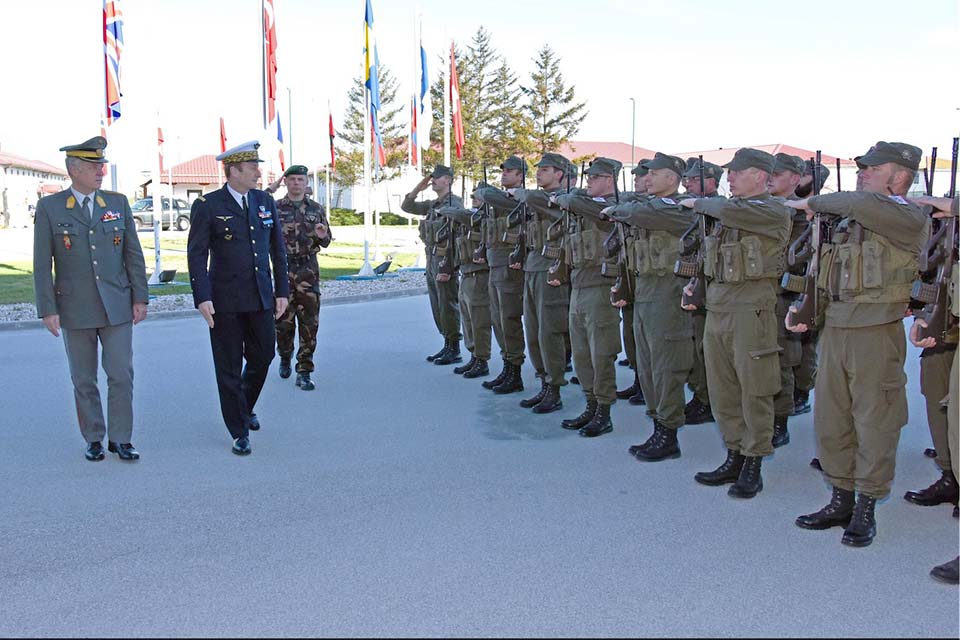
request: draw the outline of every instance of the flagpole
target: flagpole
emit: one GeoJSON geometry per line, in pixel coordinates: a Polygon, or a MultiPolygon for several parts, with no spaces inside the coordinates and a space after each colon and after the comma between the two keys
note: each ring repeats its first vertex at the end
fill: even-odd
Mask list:
{"type": "MultiPolygon", "coordinates": [[[[160,148],[158,152],[155,158],[154,169],[151,184],[152,188],[153,206],[153,221],[154,253],[155,263],[153,273],[148,281],[148,285],[160,285],[159,277],[161,269],[160,246],[160,229],[162,225],[162,214],[163,216],[161,179],[162,177],[160,148]]],[[[157,113],[158,131],[159,129],[159,113],[157,113]]]]}
{"type": "Polygon", "coordinates": [[[291,88],[287,86],[288,98],[288,138],[289,166],[294,165],[293,146],[293,137],[292,133],[293,129],[292,124],[292,95],[291,88]]]}
{"type": "Polygon", "coordinates": [[[269,124],[268,119],[268,110],[267,103],[268,99],[267,90],[267,76],[268,72],[267,67],[265,36],[265,27],[264,18],[265,8],[263,4],[264,0],[258,0],[259,10],[260,36],[261,59],[262,101],[263,125],[264,131],[266,131],[269,124]]]}
{"type": "MultiPolygon", "coordinates": [[[[364,187],[366,204],[364,214],[364,261],[358,273],[359,276],[370,276],[374,274],[369,261],[369,233],[372,216],[371,169],[370,165],[371,159],[372,132],[370,94],[369,89],[364,80],[364,100],[365,104],[364,135],[364,187]]],[[[373,54],[367,51],[363,63],[364,70],[361,77],[365,80],[370,70],[367,65],[366,56],[373,54]]],[[[366,43],[366,31],[368,27],[365,20],[364,25],[366,43]]]]}
{"type": "Polygon", "coordinates": [[[443,95],[444,109],[443,108],[444,118],[443,132],[444,140],[443,144],[444,152],[444,163],[447,167],[451,167],[450,144],[450,111],[451,89],[451,78],[450,74],[451,66],[452,40],[451,42],[451,49],[447,50],[445,69],[443,73],[444,83],[443,95]]]}

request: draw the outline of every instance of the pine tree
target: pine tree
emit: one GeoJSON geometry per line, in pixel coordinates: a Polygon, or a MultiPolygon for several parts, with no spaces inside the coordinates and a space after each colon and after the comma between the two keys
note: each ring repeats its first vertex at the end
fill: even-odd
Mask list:
{"type": "Polygon", "coordinates": [[[535,156],[539,148],[534,137],[534,123],[521,104],[522,89],[517,86],[517,78],[504,59],[496,71],[490,84],[489,97],[489,117],[487,125],[488,132],[486,137],[485,160],[487,164],[499,164],[508,154],[516,154],[535,162],[535,156]]]}
{"type": "Polygon", "coordinates": [[[560,68],[560,60],[548,44],[543,46],[534,62],[536,68],[530,75],[532,86],[522,88],[523,93],[527,96],[529,112],[534,124],[534,138],[540,153],[557,151],[563,143],[576,134],[582,121],[587,115],[585,102],[576,103],[574,86],[566,87],[560,68]]]}

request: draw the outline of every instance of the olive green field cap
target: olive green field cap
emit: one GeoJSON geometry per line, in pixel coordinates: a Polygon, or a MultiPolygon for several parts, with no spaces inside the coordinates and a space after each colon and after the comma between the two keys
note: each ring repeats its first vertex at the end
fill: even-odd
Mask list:
{"type": "Polygon", "coordinates": [[[570,163],[569,160],[560,154],[556,153],[545,153],[539,162],[534,166],[541,167],[550,167],[559,169],[565,171],[570,163]]]}
{"type": "Polygon", "coordinates": [[[452,169],[444,165],[437,164],[434,168],[431,174],[431,178],[437,178],[445,176],[453,177],[453,173],[452,169]]]}
{"type": "Polygon", "coordinates": [[[513,169],[520,170],[524,169],[526,165],[524,160],[519,157],[515,155],[511,155],[500,165],[500,169],[513,169]]]}
{"type": "Polygon", "coordinates": [[[638,164],[632,169],[631,174],[639,176],[645,176],[649,173],[649,169],[646,164],[652,160],[648,158],[645,158],[640,160],[638,164]]]}
{"type": "Polygon", "coordinates": [[[906,143],[896,142],[890,143],[879,140],[866,154],[859,156],[858,163],[867,166],[875,166],[888,163],[894,163],[915,171],[919,170],[919,164],[922,157],[922,152],[920,148],[906,143]]]}
{"type": "Polygon", "coordinates": [[[775,162],[775,158],[772,154],[758,149],[746,148],[741,148],[736,151],[732,160],[723,166],[723,167],[733,171],[739,171],[751,168],[755,168],[768,173],[772,173],[775,162]]]}
{"type": "Polygon", "coordinates": [[[622,167],[622,163],[613,159],[602,157],[598,157],[593,160],[586,171],[586,175],[608,175],[616,177],[619,173],[622,167]]]}
{"type": "Polygon", "coordinates": [[[657,152],[654,158],[645,164],[647,170],[666,169],[670,169],[682,177],[686,169],[686,164],[684,160],[678,157],[668,155],[663,153],[657,152]]]}
{"type": "Polygon", "coordinates": [[[789,171],[801,176],[804,174],[805,163],[801,157],[784,153],[779,153],[775,155],[775,162],[773,170],[774,173],[785,171],[789,171]]]}
{"type": "MultiPolygon", "coordinates": [[[[723,167],[710,162],[704,161],[704,179],[713,178],[719,182],[723,173],[723,167]]],[[[700,179],[699,158],[692,158],[693,162],[689,164],[687,169],[682,176],[688,178],[693,178],[700,179]]]]}

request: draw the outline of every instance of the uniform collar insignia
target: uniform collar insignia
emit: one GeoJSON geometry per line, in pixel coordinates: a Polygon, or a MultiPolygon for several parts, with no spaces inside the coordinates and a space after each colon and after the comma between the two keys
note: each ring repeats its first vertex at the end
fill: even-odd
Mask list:
{"type": "Polygon", "coordinates": [[[904,205],[908,204],[908,203],[904,198],[899,195],[891,195],[890,194],[889,199],[899,204],[904,205]]]}
{"type": "Polygon", "coordinates": [[[75,196],[71,195],[67,197],[66,206],[67,209],[71,209],[75,207],[76,205],[76,201],[75,196]]]}
{"type": "Polygon", "coordinates": [[[98,206],[102,208],[106,208],[106,203],[104,199],[98,194],[95,199],[98,206]]]}

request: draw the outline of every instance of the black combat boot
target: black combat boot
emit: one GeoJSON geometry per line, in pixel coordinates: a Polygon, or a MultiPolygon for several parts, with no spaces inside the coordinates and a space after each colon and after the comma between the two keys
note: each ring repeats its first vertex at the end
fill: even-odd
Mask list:
{"type": "Polygon", "coordinates": [[[774,430],[772,438],[772,446],[775,448],[786,445],[790,442],[790,437],[787,426],[788,419],[788,415],[775,415],[774,420],[774,430]]]}
{"type": "Polygon", "coordinates": [[[904,498],[910,502],[922,506],[934,506],[945,503],[950,503],[957,504],[960,493],[957,481],[952,471],[946,469],[942,474],[941,478],[928,487],[918,491],[909,491],[905,493],[904,498]]]}
{"type": "Polygon", "coordinates": [[[475,355],[471,355],[470,359],[467,363],[460,366],[454,368],[453,372],[458,375],[463,375],[472,368],[476,364],[477,358],[475,355]]]}
{"type": "Polygon", "coordinates": [[[876,499],[859,492],[856,501],[851,520],[845,529],[841,542],[846,545],[857,547],[863,547],[871,544],[876,534],[875,507],[876,499]]]}
{"type": "Polygon", "coordinates": [[[744,456],[733,450],[727,449],[727,459],[715,470],[708,472],[700,472],[695,475],[695,480],[699,483],[712,486],[716,486],[736,482],[739,477],[745,460],[744,456]]]}
{"type": "Polygon", "coordinates": [[[615,396],[619,399],[628,399],[640,392],[640,387],[638,375],[635,372],[634,380],[633,384],[629,387],[622,390],[617,391],[615,396]]]}
{"type": "Polygon", "coordinates": [[[507,394],[524,390],[521,374],[521,365],[508,364],[509,369],[505,378],[501,383],[493,388],[493,392],[497,394],[507,394]]]}
{"type": "Polygon", "coordinates": [[[503,362],[503,367],[500,373],[492,380],[484,381],[482,384],[483,387],[487,389],[492,389],[502,383],[507,376],[510,365],[505,359],[503,362]]]}
{"type": "Polygon", "coordinates": [[[934,567],[930,572],[931,576],[939,581],[951,584],[956,584],[960,583],[960,575],[957,574],[960,572],[960,556],[952,561],[934,567]]]}
{"type": "Polygon", "coordinates": [[[487,360],[477,358],[472,368],[463,374],[463,377],[467,379],[472,379],[489,375],[489,370],[487,360]]]}
{"type": "Polygon", "coordinates": [[[793,415],[801,415],[810,412],[812,407],[809,402],[809,390],[805,390],[795,389],[794,394],[794,402],[793,415]]]}
{"type": "Polygon", "coordinates": [[[638,460],[649,461],[658,461],[681,457],[681,451],[678,445],[677,431],[667,427],[655,420],[655,429],[653,435],[642,445],[636,450],[631,452],[638,460]]]}
{"type": "Polygon", "coordinates": [[[685,424],[692,425],[714,422],[714,417],[709,405],[703,403],[694,397],[685,407],[685,424]]]}
{"type": "Polygon", "coordinates": [[[436,359],[441,357],[445,354],[448,349],[448,341],[445,339],[443,348],[435,354],[427,356],[425,361],[432,362],[436,360],[436,359]]]}
{"type": "Polygon", "coordinates": [[[562,409],[563,405],[560,394],[560,387],[556,385],[550,385],[548,384],[544,395],[540,403],[533,407],[533,413],[542,414],[548,413],[562,409]]]}
{"type": "Polygon", "coordinates": [[[315,385],[310,376],[310,372],[299,372],[297,376],[296,382],[296,386],[305,391],[310,391],[315,389],[315,385]]]}
{"type": "Polygon", "coordinates": [[[638,388],[637,392],[633,395],[629,397],[628,402],[632,405],[641,406],[646,404],[644,396],[642,390],[638,388]]]}
{"type": "Polygon", "coordinates": [[[850,523],[855,503],[855,492],[835,487],[834,486],[831,499],[826,506],[814,513],[799,516],[794,523],[799,527],[814,530],[822,530],[837,526],[847,527],[850,523]]]}
{"type": "Polygon", "coordinates": [[[820,471],[822,471],[822,466],[819,459],[819,458],[814,457],[816,458],[812,458],[809,464],[812,467],[820,471]]]}
{"type": "Polygon", "coordinates": [[[578,430],[589,423],[593,418],[597,410],[598,402],[594,399],[587,401],[587,405],[583,413],[576,417],[571,419],[566,419],[561,422],[561,426],[565,429],[572,430],[578,430]]]}
{"type": "Polygon", "coordinates": [[[610,405],[606,405],[598,404],[596,411],[591,421],[582,427],[579,431],[580,436],[592,438],[611,432],[614,428],[610,416],[610,405]]]}
{"type": "Polygon", "coordinates": [[[519,405],[524,408],[533,408],[541,402],[547,391],[548,385],[544,378],[541,381],[541,387],[538,393],[533,397],[521,400],[519,405]]]}
{"type": "Polygon", "coordinates": [[[746,456],[741,471],[737,480],[728,490],[728,495],[732,497],[747,499],[753,498],[763,489],[763,485],[761,473],[762,456],[746,456]]]}
{"type": "Polygon", "coordinates": [[[286,379],[290,377],[292,373],[291,362],[291,356],[281,356],[279,370],[279,374],[282,379],[286,379]]]}
{"type": "Polygon", "coordinates": [[[460,353],[459,340],[453,339],[449,339],[447,342],[446,352],[439,357],[433,360],[433,364],[438,365],[446,365],[454,363],[461,362],[462,358],[460,353]]]}

